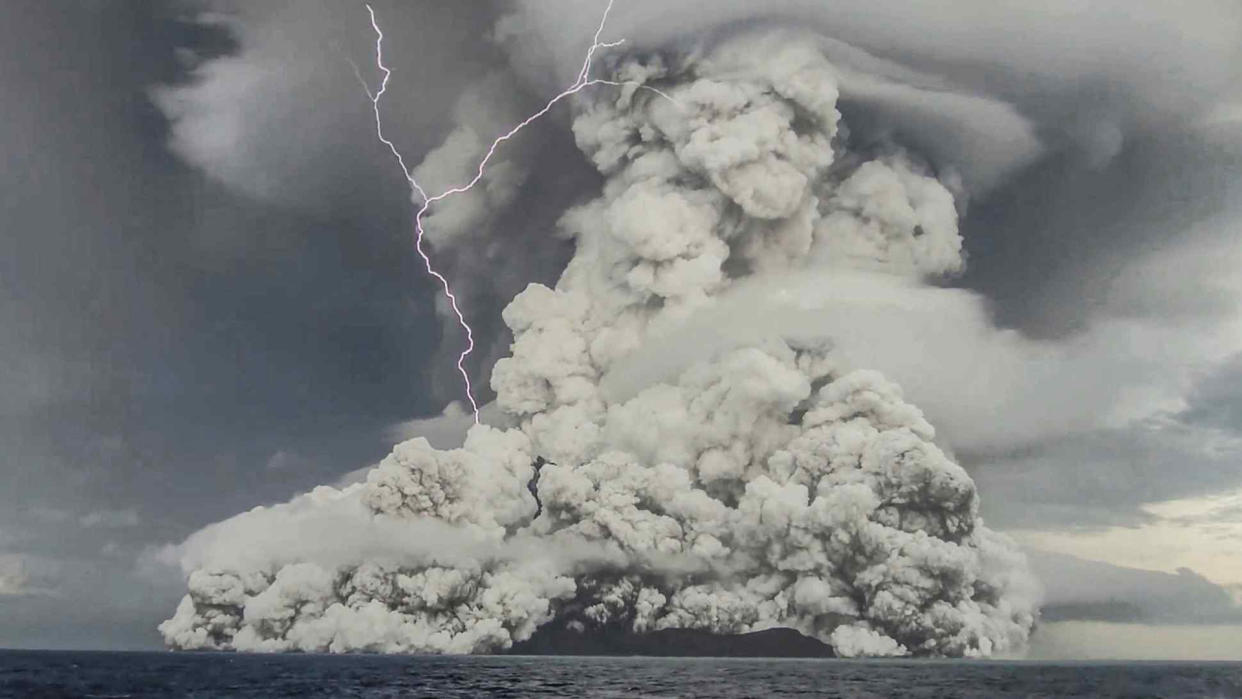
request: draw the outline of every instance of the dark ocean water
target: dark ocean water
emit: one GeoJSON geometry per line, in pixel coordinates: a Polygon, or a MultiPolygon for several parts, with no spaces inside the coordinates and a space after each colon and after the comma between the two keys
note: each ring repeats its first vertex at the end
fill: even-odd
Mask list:
{"type": "Polygon", "coordinates": [[[717,659],[590,657],[499,657],[285,656],[208,654],[0,651],[0,697],[489,697],[987,697],[1242,697],[1242,663],[1069,663],[717,659]]]}

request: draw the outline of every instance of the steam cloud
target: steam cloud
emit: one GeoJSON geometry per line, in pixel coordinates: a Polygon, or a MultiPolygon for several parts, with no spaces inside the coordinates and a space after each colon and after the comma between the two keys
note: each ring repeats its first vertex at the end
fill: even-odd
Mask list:
{"type": "Polygon", "coordinates": [[[259,508],[196,533],[175,552],[188,575],[188,593],[160,630],[170,647],[194,649],[480,653],[505,649],[551,621],[575,628],[702,629],[726,634],[786,626],[827,642],[841,655],[986,655],[1023,645],[1035,619],[1036,589],[1023,557],[1009,540],[982,525],[974,482],[935,442],[935,429],[883,374],[842,361],[833,338],[813,326],[723,345],[703,336],[703,356],[654,382],[605,391],[609,371],[658,337],[697,341],[671,331],[717,304],[724,293],[792,274],[865,275],[876,284],[904,289],[964,268],[954,192],[918,156],[895,145],[858,148],[837,109],[841,75],[817,41],[785,31],[735,35],[692,55],[631,57],[611,67],[614,79],[657,86],[670,100],[631,86],[582,103],[572,126],[578,145],[606,179],[600,196],[565,213],[558,228],[577,246],[555,289],[532,283],[502,313],[513,336],[511,352],[491,372],[497,402],[457,449],[435,449],[422,437],[402,442],[360,484],[316,490],[279,506],[259,508]]]}

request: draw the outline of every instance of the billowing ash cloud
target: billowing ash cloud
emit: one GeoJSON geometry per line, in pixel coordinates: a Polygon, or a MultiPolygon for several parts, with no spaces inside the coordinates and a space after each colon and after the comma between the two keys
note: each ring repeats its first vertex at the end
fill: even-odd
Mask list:
{"type": "Polygon", "coordinates": [[[880,285],[915,285],[963,269],[954,196],[915,155],[896,147],[854,150],[837,108],[839,73],[816,42],[783,31],[734,36],[688,58],[634,57],[612,67],[615,78],[658,87],[667,97],[631,86],[582,104],[572,128],[579,145],[606,179],[600,196],[564,214],[559,233],[575,242],[575,253],[554,288],[532,283],[502,313],[515,339],[491,375],[499,416],[470,429],[460,449],[436,449],[420,437],[401,443],[361,482],[339,489],[323,487],[283,505],[255,510],[205,529],[170,553],[187,571],[189,592],[160,631],[175,648],[279,651],[486,652],[507,648],[549,622],[580,630],[693,628],[728,633],[787,626],[830,643],[840,655],[984,655],[1022,645],[1034,621],[1036,593],[1024,559],[1009,540],[982,525],[974,483],[935,443],[935,430],[895,384],[877,372],[841,362],[831,336],[811,327],[723,344],[703,339],[701,355],[669,376],[619,391],[600,387],[608,371],[644,346],[651,334],[711,308],[742,280],[778,279],[797,270],[871,275],[880,285]]]}

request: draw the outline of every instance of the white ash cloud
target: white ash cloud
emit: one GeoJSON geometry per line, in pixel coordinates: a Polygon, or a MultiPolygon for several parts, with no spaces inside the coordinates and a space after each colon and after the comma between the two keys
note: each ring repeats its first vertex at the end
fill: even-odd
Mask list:
{"type": "Polygon", "coordinates": [[[726,291],[810,268],[829,276],[860,267],[887,285],[912,285],[958,272],[963,265],[953,192],[912,154],[894,146],[879,154],[852,152],[837,109],[838,73],[815,40],[798,34],[765,32],[733,37],[689,58],[637,57],[614,65],[616,78],[659,86],[671,99],[630,87],[583,102],[572,127],[578,144],[606,179],[600,196],[564,213],[559,233],[573,240],[575,253],[554,287],[531,283],[503,312],[514,343],[490,377],[500,415],[470,429],[460,449],[438,449],[419,437],[403,442],[361,481],[340,489],[323,487],[284,505],[257,509],[208,528],[165,554],[187,572],[189,592],[160,631],[172,647],[272,651],[490,652],[510,647],[546,623],[629,629],[696,628],[725,634],[788,626],[832,644],[840,655],[986,655],[1022,646],[1034,622],[1037,588],[1013,542],[983,526],[974,482],[937,444],[934,427],[885,375],[834,356],[833,340],[850,328],[781,330],[723,347],[705,341],[694,359],[624,395],[604,390],[604,378],[660,333],[720,304],[726,291]]]}

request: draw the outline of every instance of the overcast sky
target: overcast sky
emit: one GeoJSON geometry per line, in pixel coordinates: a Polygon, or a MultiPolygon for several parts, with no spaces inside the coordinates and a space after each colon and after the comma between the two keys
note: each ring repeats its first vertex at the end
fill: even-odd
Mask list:
{"type": "MultiPolygon", "coordinates": [[[[361,3],[245,2],[182,3],[0,1],[0,215],[0,646],[156,648],[155,626],[175,605],[182,583],[152,562],[151,551],[245,509],[282,500],[379,460],[399,437],[445,427],[408,421],[435,416],[460,395],[451,364],[457,342],[410,244],[407,188],[374,138],[369,104],[349,62],[370,60],[370,29],[361,3]]],[[[1157,2],[1092,1],[1068,16],[1059,1],[1043,11],[1005,2],[986,12],[930,17],[912,3],[780,2],[766,15],[741,2],[721,2],[709,27],[695,4],[619,0],[615,31],[650,49],[732,23],[794,19],[990,103],[988,109],[881,98],[861,80],[841,103],[850,122],[882,131],[960,173],[971,196],[960,207],[969,270],[948,285],[979,293],[991,328],[1011,330],[1040,347],[1083,349],[1082,375],[1110,377],[1108,410],[1094,408],[1099,386],[1013,384],[1025,398],[960,410],[928,383],[928,415],[978,483],[987,522],[1028,546],[1048,589],[1053,636],[1036,638],[1039,655],[1073,654],[1129,634],[1107,624],[1141,625],[1152,640],[1116,652],[1138,655],[1207,623],[1242,623],[1235,599],[1242,586],[1242,290],[1242,81],[1242,9],[1225,2],[1184,3],[1175,14],[1157,2]]],[[[555,66],[598,9],[531,3],[377,2],[391,32],[392,114],[402,148],[420,158],[465,120],[487,125],[522,111],[567,76],[555,66]],[[495,22],[513,7],[521,10],[500,25],[527,38],[506,44],[495,22]]],[[[498,248],[445,263],[465,288],[484,348],[473,371],[483,375],[507,340],[497,329],[499,308],[528,281],[554,279],[565,259],[564,241],[541,238],[568,204],[599,183],[567,132],[567,114],[553,115],[513,146],[527,173],[497,213],[473,224],[507,232],[498,248]]],[[[935,367],[945,358],[910,353],[918,366],[935,367]]]]}

